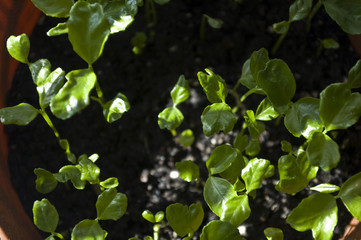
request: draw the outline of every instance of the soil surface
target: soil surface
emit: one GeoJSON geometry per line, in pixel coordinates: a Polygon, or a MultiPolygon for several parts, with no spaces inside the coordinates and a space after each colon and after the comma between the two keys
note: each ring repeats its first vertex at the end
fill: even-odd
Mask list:
{"type": "MultiPolygon", "coordinates": [[[[153,27],[145,17],[145,9],[141,8],[134,23],[124,32],[110,36],[102,56],[94,66],[106,98],[111,99],[120,91],[128,97],[132,107],[120,120],[112,124],[106,123],[99,105],[94,101],[83,111],[67,121],[52,118],[63,139],[68,138],[72,150],[76,155],[97,153],[101,156],[97,163],[101,169],[100,179],[116,176],[120,182],[118,190],[128,196],[128,211],[119,221],[102,221],[101,225],[109,232],[108,239],[127,239],[133,236],[141,238],[152,233],[152,225],[141,218],[141,212],[146,209],[156,212],[164,209],[171,203],[178,202],[189,205],[196,202],[201,202],[205,211],[204,225],[215,218],[203,200],[201,185],[185,182],[179,178],[171,178],[170,173],[175,170],[175,162],[191,159],[201,167],[201,180],[205,181],[207,177],[205,162],[213,149],[221,143],[231,143],[241,127],[241,120],[237,123],[234,132],[207,137],[203,136],[200,115],[208,103],[196,77],[197,72],[209,68],[224,78],[231,89],[241,76],[242,65],[252,52],[261,48],[271,49],[279,36],[272,31],[272,23],[288,19],[288,8],[291,1],[277,0],[255,0],[237,4],[230,0],[174,0],[164,6],[156,5],[157,23],[153,27]],[[185,118],[178,132],[190,128],[195,132],[195,143],[189,148],[182,148],[166,130],[160,130],[157,124],[157,116],[171,101],[169,93],[181,73],[190,80],[191,98],[179,106],[185,118]],[[200,24],[203,14],[222,19],[224,23],[221,29],[205,28],[205,41],[199,39],[200,24]],[[142,55],[133,55],[130,40],[137,32],[146,32],[148,39],[142,55]]],[[[72,228],[83,218],[96,218],[95,204],[97,195],[90,186],[80,192],[69,185],[59,184],[54,192],[44,195],[35,190],[35,175],[32,169],[40,167],[56,173],[67,161],[50,128],[39,117],[26,127],[6,126],[6,131],[9,136],[9,161],[13,183],[28,214],[32,217],[32,203],[45,197],[57,208],[60,215],[58,231],[69,239],[72,228]]],[[[311,30],[307,33],[305,21],[293,23],[285,40],[275,57],[283,59],[293,72],[297,83],[297,92],[293,100],[306,96],[318,97],[323,88],[331,83],[344,81],[350,68],[356,63],[357,57],[350,45],[346,34],[321,9],[313,19],[311,30]],[[340,44],[340,48],[324,50],[318,58],[316,54],[321,39],[333,38],[340,44]]],[[[263,230],[267,227],[279,227],[284,231],[285,239],[312,239],[311,231],[297,232],[287,225],[285,219],[291,210],[310,193],[304,190],[294,196],[290,196],[277,192],[274,187],[279,176],[276,170],[275,176],[264,181],[255,198],[250,200],[252,216],[242,224],[243,236],[249,239],[264,239],[263,230]]],[[[42,17],[31,38],[31,61],[48,57],[54,68],[61,67],[66,71],[86,68],[86,64],[74,54],[66,36],[48,38],[45,32],[62,20],[42,17]]],[[[319,171],[318,177],[310,185],[326,182],[340,185],[348,178],[361,170],[360,156],[361,124],[356,124],[347,130],[335,131],[332,136],[340,144],[342,158],[338,168],[327,172],[319,171]]],[[[263,148],[258,156],[267,159],[276,165],[279,157],[283,155],[280,144],[281,140],[288,140],[297,147],[304,139],[296,139],[280,124],[272,121],[267,123],[265,132],[260,139],[263,148]]],[[[14,79],[12,88],[8,95],[8,107],[25,101],[38,107],[37,93],[26,66],[21,64],[14,79]]],[[[351,216],[339,201],[339,223],[334,232],[334,240],[340,237],[351,216]]],[[[246,109],[255,109],[262,98],[252,95],[245,103],[246,109]]],[[[167,226],[161,230],[161,239],[178,239],[167,226]]],[[[240,95],[247,91],[243,86],[237,89],[240,95]]],[[[231,96],[226,101],[231,105],[235,105],[231,96]]]]}

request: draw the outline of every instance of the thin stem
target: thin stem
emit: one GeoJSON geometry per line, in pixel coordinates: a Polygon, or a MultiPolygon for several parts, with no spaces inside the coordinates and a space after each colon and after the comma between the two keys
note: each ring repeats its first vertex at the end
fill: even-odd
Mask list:
{"type": "Polygon", "coordinates": [[[205,37],[205,29],[206,19],[206,15],[204,14],[203,13],[200,27],[200,37],[201,41],[204,41],[205,37]]]}
{"type": "Polygon", "coordinates": [[[323,4],[321,0],[319,0],[316,5],[315,5],[311,11],[311,12],[308,18],[306,28],[307,32],[309,32],[311,27],[311,22],[313,18],[318,11],[322,5],[323,4]]]}
{"type": "Polygon", "coordinates": [[[60,233],[55,232],[53,233],[52,234],[52,235],[57,237],[61,239],[65,239],[64,238],[60,233]]]}
{"type": "Polygon", "coordinates": [[[259,90],[261,89],[258,88],[253,88],[248,91],[241,97],[240,102],[241,102],[243,103],[247,97],[259,90]]]}
{"type": "Polygon", "coordinates": [[[152,25],[156,25],[157,21],[157,16],[155,7],[154,2],[153,0],[146,0],[145,7],[146,13],[146,17],[148,22],[154,24],[152,25]]]}
{"type": "Polygon", "coordinates": [[[59,141],[60,141],[60,135],[59,133],[53,124],[50,118],[44,109],[43,109],[39,110],[39,111],[41,115],[48,125],[53,131],[54,134],[59,141]]]}
{"type": "Polygon", "coordinates": [[[240,96],[239,95],[235,90],[235,88],[231,89],[233,90],[229,90],[230,94],[234,97],[235,100],[237,105],[232,109],[232,112],[235,113],[240,109],[243,109],[244,107],[244,106],[240,100],[240,96]]]}
{"type": "Polygon", "coordinates": [[[99,99],[102,103],[103,105],[104,103],[103,93],[101,89],[98,81],[96,79],[96,81],[95,85],[97,94],[99,99]]]}
{"type": "Polygon", "coordinates": [[[159,235],[160,225],[159,224],[155,224],[153,227],[154,234],[153,235],[154,240],[159,240],[159,235]]]}
{"type": "Polygon", "coordinates": [[[271,51],[271,54],[274,55],[276,54],[280,46],[283,42],[288,33],[289,29],[289,28],[281,35],[280,35],[277,41],[273,47],[271,51]]]}

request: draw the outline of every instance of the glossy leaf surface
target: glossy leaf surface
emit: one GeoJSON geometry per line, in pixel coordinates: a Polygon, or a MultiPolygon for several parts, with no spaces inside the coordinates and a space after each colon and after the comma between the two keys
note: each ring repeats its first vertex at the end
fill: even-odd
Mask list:
{"type": "Polygon", "coordinates": [[[130,108],[130,104],[127,98],[124,94],[120,93],[118,93],[115,98],[107,102],[103,107],[103,114],[107,122],[111,123],[121,118],[123,114],[129,110],[130,108]]]}
{"type": "Polygon", "coordinates": [[[166,209],[166,216],[167,220],[172,228],[179,236],[183,237],[189,233],[194,233],[200,226],[203,220],[204,216],[204,212],[202,207],[200,203],[195,204],[191,204],[190,206],[183,205],[179,203],[169,205],[166,209]]]}
{"type": "Polygon", "coordinates": [[[190,94],[189,89],[189,82],[185,79],[184,75],[181,75],[178,80],[176,84],[171,91],[171,97],[175,106],[185,101],[189,98],[190,94]]]}
{"type": "Polygon", "coordinates": [[[289,30],[290,26],[290,22],[288,21],[283,21],[276,23],[272,25],[274,31],[278,34],[284,34],[289,30]]]}
{"type": "Polygon", "coordinates": [[[357,173],[357,174],[348,179],[343,185],[338,195],[340,197],[344,204],[353,216],[359,220],[361,219],[361,191],[360,187],[361,183],[361,173],[357,173]]]}
{"type": "Polygon", "coordinates": [[[51,64],[48,59],[40,59],[33,63],[29,63],[29,67],[33,81],[37,86],[40,85],[44,84],[51,71],[51,64]]]}
{"type": "Polygon", "coordinates": [[[229,199],[237,196],[237,194],[233,187],[231,183],[230,183],[226,180],[222,178],[214,177],[209,177],[206,182],[204,189],[203,195],[205,200],[212,211],[218,216],[222,216],[223,211],[223,207],[226,201],[229,199]]]}
{"type": "Polygon", "coordinates": [[[112,188],[116,188],[119,184],[118,178],[114,177],[110,177],[112,178],[109,178],[101,182],[100,181],[100,186],[105,188],[107,189],[112,188]]]}
{"type": "Polygon", "coordinates": [[[358,60],[356,64],[350,69],[348,76],[348,82],[351,88],[360,88],[361,86],[361,60],[358,60]]]}
{"type": "Polygon", "coordinates": [[[21,103],[17,105],[12,107],[8,107],[0,109],[0,122],[5,125],[10,124],[22,125],[26,125],[30,123],[39,113],[39,111],[31,105],[26,103],[21,103]]]}
{"type": "Polygon", "coordinates": [[[109,188],[111,189],[107,189],[101,193],[98,197],[96,204],[97,214],[97,218],[100,220],[113,220],[115,221],[122,217],[125,213],[127,208],[127,198],[125,194],[120,193],[119,194],[115,188],[109,188]]]}
{"type": "Polygon", "coordinates": [[[146,220],[151,223],[155,223],[155,218],[152,212],[148,210],[144,210],[142,213],[142,217],[146,220]]]}
{"type": "Polygon", "coordinates": [[[104,4],[102,4],[104,9],[104,13],[108,20],[111,27],[111,34],[123,31],[134,21],[134,12],[131,10],[126,1],[123,1],[117,0],[115,1],[108,1],[104,4]]]}
{"type": "Polygon", "coordinates": [[[214,221],[212,221],[205,226],[202,231],[202,233],[200,237],[200,240],[226,240],[224,239],[231,240],[243,240],[243,238],[241,237],[237,227],[236,227],[230,223],[218,220],[214,221]]]}
{"type": "Polygon", "coordinates": [[[300,204],[294,209],[292,211],[285,221],[298,231],[312,230],[312,234],[315,240],[329,240],[332,238],[334,229],[337,223],[337,213],[338,209],[336,203],[336,199],[331,195],[324,193],[316,193],[302,200],[300,204]]]}
{"type": "Polygon", "coordinates": [[[94,63],[102,53],[104,45],[110,33],[110,26],[108,21],[104,14],[103,9],[101,5],[97,3],[91,4],[85,1],[79,1],[75,3],[70,12],[70,16],[67,22],[68,30],[68,36],[71,43],[75,52],[85,61],[89,64],[94,63]]]}
{"type": "Polygon", "coordinates": [[[310,188],[310,190],[317,191],[323,193],[332,193],[340,190],[340,187],[339,186],[327,183],[322,183],[324,184],[320,184],[316,186],[310,188]]]}
{"type": "Polygon", "coordinates": [[[176,162],[176,167],[179,172],[180,175],[179,176],[185,181],[190,182],[194,180],[199,178],[199,175],[200,173],[198,165],[189,160],[188,161],[178,162],[176,162]]]}
{"type": "Polygon", "coordinates": [[[59,216],[57,211],[53,205],[46,199],[45,198],[40,201],[38,201],[38,200],[34,202],[32,212],[33,210],[33,216],[34,224],[42,231],[51,233],[55,231],[57,227],[59,219],[59,216]]]}
{"type": "Polygon", "coordinates": [[[208,101],[212,103],[218,103],[225,102],[225,99],[228,93],[228,90],[225,81],[218,75],[214,73],[210,70],[209,69],[205,69],[206,73],[202,72],[198,72],[197,76],[200,83],[203,89],[207,96],[208,101]]]}
{"type": "Polygon", "coordinates": [[[236,227],[240,226],[242,222],[244,222],[250,216],[251,210],[249,206],[248,196],[246,195],[240,195],[235,197],[228,199],[225,203],[223,207],[224,208],[222,214],[220,218],[223,221],[228,222],[232,224],[236,227]]]}
{"type": "Polygon", "coordinates": [[[258,139],[259,135],[265,130],[265,126],[263,122],[257,121],[253,111],[251,110],[247,110],[244,116],[245,121],[247,124],[248,130],[253,140],[254,139],[258,139]]]}
{"type": "Polygon", "coordinates": [[[225,103],[214,103],[214,104],[207,106],[204,110],[201,116],[202,125],[203,127],[203,131],[206,136],[210,136],[221,131],[223,131],[226,133],[232,130],[234,126],[238,119],[236,115],[232,113],[230,106],[225,103]]]}
{"type": "Polygon", "coordinates": [[[81,180],[83,181],[87,181],[92,184],[95,184],[99,182],[99,178],[100,170],[98,166],[93,163],[93,162],[86,158],[79,160],[79,165],[77,165],[77,167],[81,172],[81,180]]]}
{"type": "Polygon", "coordinates": [[[247,192],[248,193],[259,188],[262,184],[262,180],[265,178],[271,177],[274,173],[274,166],[268,160],[255,158],[251,160],[250,160],[246,166],[242,171],[242,178],[244,181],[246,186],[247,192]]]}
{"type": "Polygon", "coordinates": [[[247,135],[243,135],[243,133],[239,133],[236,137],[233,143],[233,145],[239,152],[243,152],[247,146],[249,142],[248,139],[249,137],[247,135]]]}
{"type": "Polygon", "coordinates": [[[256,86],[258,83],[258,76],[259,72],[265,69],[266,65],[270,60],[268,55],[268,51],[264,48],[259,49],[261,50],[255,51],[253,52],[250,58],[249,68],[252,75],[256,82],[256,86]]]}
{"type": "Polygon", "coordinates": [[[330,85],[320,93],[320,117],[327,131],[338,129],[345,129],[351,126],[357,122],[361,114],[361,93],[351,93],[349,86],[345,83],[336,83],[330,85]]]}
{"type": "Polygon", "coordinates": [[[66,183],[69,179],[70,180],[75,188],[80,190],[83,189],[84,189],[86,182],[83,180],[81,180],[81,172],[76,166],[72,165],[68,165],[63,167],[59,170],[59,173],[54,174],[54,177],[60,182],[66,183]]]}
{"type": "Polygon", "coordinates": [[[267,240],[283,240],[284,236],[282,230],[278,228],[269,227],[264,230],[265,237],[266,235],[267,240]]]}
{"type": "Polygon", "coordinates": [[[94,87],[96,80],[96,75],[92,70],[88,69],[83,69],[79,70],[75,70],[70,72],[66,75],[67,81],[57,94],[52,98],[50,105],[52,113],[57,117],[64,120],[69,118],[84,108],[89,104],[89,93],[94,87]]]}
{"type": "Polygon", "coordinates": [[[36,184],[36,190],[41,193],[44,194],[48,193],[54,190],[56,187],[58,183],[58,182],[51,172],[41,168],[37,168],[35,169],[34,170],[35,175],[36,173],[37,178],[35,182],[36,184]]]}
{"type": "Polygon", "coordinates": [[[182,113],[177,107],[173,106],[174,107],[169,107],[163,110],[158,116],[158,124],[161,129],[163,129],[165,128],[169,130],[173,130],[177,128],[182,122],[184,118],[184,117],[182,113]]]}
{"type": "Polygon", "coordinates": [[[252,74],[251,70],[250,69],[250,64],[251,60],[249,57],[244,63],[242,69],[242,73],[240,78],[239,81],[241,84],[249,89],[252,89],[256,87],[257,85],[255,78],[252,74]]]}
{"type": "Polygon", "coordinates": [[[320,166],[323,170],[328,171],[333,168],[337,166],[340,159],[340,154],[339,149],[337,143],[332,140],[328,135],[321,133],[314,133],[311,140],[309,143],[309,145],[306,150],[307,156],[312,166],[320,166]]]}
{"type": "Polygon", "coordinates": [[[235,149],[234,149],[229,145],[224,144],[217,147],[213,150],[209,158],[206,163],[206,165],[210,175],[212,175],[220,173],[226,170],[234,162],[236,157],[237,157],[237,153],[235,149]]]}
{"type": "Polygon", "coordinates": [[[256,120],[267,121],[269,121],[278,117],[279,115],[277,111],[274,108],[272,104],[268,98],[265,98],[259,105],[256,111],[256,120]]]}
{"type": "Polygon", "coordinates": [[[297,0],[290,6],[289,11],[289,21],[298,21],[303,19],[307,17],[309,14],[311,10],[312,6],[312,0],[297,0]]]}
{"type": "Polygon", "coordinates": [[[11,35],[7,40],[6,46],[9,53],[13,58],[20,62],[24,63],[28,63],[28,57],[30,49],[30,42],[28,37],[26,34],[22,34],[17,36],[11,35]]]}
{"type": "Polygon", "coordinates": [[[97,220],[95,220],[85,219],[78,223],[74,228],[71,235],[71,240],[104,240],[106,236],[106,232],[102,229],[97,220]]]}
{"type": "Polygon", "coordinates": [[[41,0],[31,0],[35,6],[43,12],[48,16],[55,17],[63,18],[69,16],[69,12],[73,4],[73,0],[45,0],[47,1],[41,0]]]}
{"type": "Polygon", "coordinates": [[[47,33],[47,35],[51,37],[54,36],[58,36],[63,34],[67,34],[68,33],[68,29],[66,21],[65,23],[58,23],[57,26],[54,27],[50,29],[47,33]]]}

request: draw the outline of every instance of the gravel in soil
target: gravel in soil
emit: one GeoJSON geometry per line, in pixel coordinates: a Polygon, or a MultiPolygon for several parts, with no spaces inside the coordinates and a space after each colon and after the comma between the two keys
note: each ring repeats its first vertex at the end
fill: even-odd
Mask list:
{"type": "MultiPolygon", "coordinates": [[[[238,122],[234,132],[207,137],[203,136],[200,116],[207,102],[196,77],[197,72],[209,67],[225,79],[230,88],[239,80],[243,63],[252,52],[262,47],[270,49],[279,36],[272,31],[272,24],[288,18],[289,1],[273,0],[246,1],[239,5],[231,1],[190,0],[174,1],[162,6],[156,6],[157,23],[152,27],[145,17],[144,8],[140,9],[135,21],[126,31],[109,38],[102,56],[94,66],[106,98],[110,99],[120,91],[128,97],[132,107],[120,120],[112,124],[107,124],[97,103],[93,102],[83,111],[67,121],[53,120],[62,137],[68,139],[75,155],[97,153],[101,156],[97,163],[101,169],[101,179],[116,176],[120,183],[118,189],[128,196],[128,212],[118,221],[104,221],[100,223],[109,232],[108,239],[127,239],[133,236],[142,237],[152,233],[152,226],[141,217],[141,212],[146,209],[156,212],[165,209],[167,205],[176,202],[187,204],[202,202],[205,213],[204,224],[216,218],[203,201],[201,186],[171,177],[176,161],[191,160],[201,166],[201,180],[208,178],[205,162],[213,149],[220,144],[232,142],[242,124],[238,122]],[[170,102],[169,92],[181,74],[191,81],[191,98],[179,106],[185,118],[178,132],[191,127],[195,135],[195,142],[191,147],[183,148],[174,140],[169,132],[158,129],[157,116],[170,102]],[[213,29],[206,25],[204,42],[199,39],[199,31],[202,14],[222,19],[224,23],[221,29],[213,29]],[[133,55],[130,40],[140,30],[148,35],[146,47],[141,55],[133,55]]],[[[32,216],[32,203],[45,197],[56,206],[60,215],[58,231],[69,238],[72,227],[85,218],[96,218],[95,208],[96,194],[90,186],[82,191],[75,190],[71,185],[61,184],[51,194],[43,195],[35,191],[35,175],[32,169],[40,167],[54,172],[67,163],[64,155],[50,129],[39,117],[26,127],[5,126],[9,137],[9,161],[13,183],[28,214],[32,216]]],[[[304,21],[292,23],[289,34],[275,57],[283,59],[293,71],[297,84],[297,92],[294,100],[306,96],[318,97],[323,88],[331,83],[344,81],[351,66],[356,63],[357,57],[351,48],[347,37],[333,21],[321,10],[313,19],[311,31],[306,33],[304,21]],[[320,39],[333,38],[339,42],[340,48],[336,50],[324,50],[318,58],[316,54],[320,39]]],[[[240,228],[247,239],[265,239],[262,230],[269,226],[282,228],[286,239],[313,239],[310,231],[299,233],[284,222],[287,215],[309,192],[304,190],[294,196],[279,193],[274,188],[278,177],[276,172],[275,177],[265,180],[255,199],[250,201],[252,212],[250,218],[240,228]]],[[[43,17],[31,38],[31,62],[41,58],[48,58],[54,67],[61,67],[66,71],[87,67],[74,53],[66,36],[48,38],[45,33],[60,20],[43,17]]],[[[357,124],[349,129],[335,132],[334,137],[341,147],[342,159],[338,168],[328,172],[320,172],[311,185],[327,182],[339,185],[352,175],[360,171],[360,138],[361,125],[357,124]]],[[[261,138],[262,148],[259,156],[276,164],[281,154],[280,140],[287,140],[297,146],[303,142],[291,136],[283,126],[273,121],[268,124],[261,138]]],[[[26,66],[21,65],[14,79],[12,88],[8,95],[9,107],[24,101],[37,106],[37,94],[26,66]]],[[[352,216],[339,204],[339,224],[335,230],[334,239],[338,239],[352,216]]],[[[255,109],[261,98],[252,96],[244,102],[247,109],[255,109]]],[[[179,239],[166,226],[161,232],[161,239],[179,239]]],[[[246,92],[245,87],[239,87],[239,95],[246,92]]],[[[227,101],[232,104],[231,96],[227,101]]]]}

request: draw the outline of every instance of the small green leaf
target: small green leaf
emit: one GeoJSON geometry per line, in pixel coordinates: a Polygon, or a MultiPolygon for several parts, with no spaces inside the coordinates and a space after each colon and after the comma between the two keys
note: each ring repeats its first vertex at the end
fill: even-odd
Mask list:
{"type": "Polygon", "coordinates": [[[174,107],[169,107],[163,110],[158,116],[158,124],[161,129],[163,129],[165,128],[171,131],[171,130],[175,130],[182,122],[184,118],[183,114],[182,113],[177,107],[173,106],[174,107]]]}
{"type": "Polygon", "coordinates": [[[148,210],[144,210],[142,213],[142,217],[146,220],[151,223],[155,223],[155,218],[152,212],[148,210]]]}
{"type": "Polygon", "coordinates": [[[358,60],[356,64],[351,68],[348,74],[348,83],[351,88],[360,88],[361,86],[361,60],[358,60]]]}
{"type": "Polygon", "coordinates": [[[188,207],[187,205],[183,205],[179,203],[169,205],[166,209],[166,216],[167,220],[172,228],[180,237],[184,237],[186,235],[190,233],[194,233],[198,229],[202,222],[204,217],[204,212],[201,203],[192,204],[188,207]]]}
{"type": "Polygon", "coordinates": [[[293,149],[291,143],[287,142],[289,141],[283,140],[281,142],[281,150],[284,152],[288,153],[292,153],[293,151],[293,149]]]}
{"type": "Polygon", "coordinates": [[[110,33],[110,25],[107,19],[104,14],[102,6],[98,3],[91,4],[85,1],[77,1],[71,9],[69,18],[67,22],[68,30],[68,38],[72,45],[75,52],[85,61],[89,64],[94,63],[99,57],[102,53],[104,45],[110,33]]]}
{"type": "Polygon", "coordinates": [[[262,184],[262,180],[265,178],[271,177],[274,173],[274,166],[268,160],[255,158],[251,160],[250,160],[246,166],[242,171],[242,178],[244,181],[246,186],[247,192],[248,193],[259,188],[262,184]]]}
{"type": "Polygon", "coordinates": [[[320,93],[320,117],[327,131],[338,129],[345,129],[351,126],[356,123],[361,115],[361,93],[351,93],[349,86],[345,83],[336,83],[330,85],[320,93]]]}
{"type": "Polygon", "coordinates": [[[293,22],[294,21],[298,21],[303,19],[307,17],[309,14],[312,8],[312,0],[297,0],[290,6],[289,11],[289,21],[293,22]]]}
{"type": "Polygon", "coordinates": [[[249,141],[248,145],[246,147],[245,152],[248,156],[253,157],[255,156],[260,152],[261,148],[261,147],[257,139],[256,140],[252,139],[254,140],[249,141]]]}
{"type": "Polygon", "coordinates": [[[216,221],[212,221],[205,226],[202,231],[202,233],[200,237],[200,240],[226,240],[224,239],[231,240],[243,240],[245,239],[241,237],[237,227],[227,222],[226,222],[219,220],[214,220],[216,221]]]}
{"type": "Polygon", "coordinates": [[[272,104],[269,100],[268,98],[265,98],[259,105],[256,111],[256,120],[265,121],[269,121],[278,117],[279,115],[277,111],[274,108],[272,104]]]}
{"type": "Polygon", "coordinates": [[[321,132],[323,129],[323,125],[320,119],[319,114],[319,108],[320,100],[315,98],[308,97],[302,98],[292,105],[290,109],[286,114],[284,119],[284,123],[289,132],[293,134],[295,137],[299,137],[302,135],[308,139],[316,132],[321,132]]]}
{"type": "Polygon", "coordinates": [[[28,37],[25,33],[18,36],[11,35],[7,40],[6,46],[9,53],[13,58],[20,62],[27,64],[28,62],[28,57],[30,49],[30,42],[28,37]]]}
{"type": "Polygon", "coordinates": [[[267,240],[283,240],[284,237],[283,232],[282,230],[278,228],[269,227],[264,230],[265,237],[266,235],[267,240]]]}
{"type": "Polygon", "coordinates": [[[310,190],[317,191],[323,193],[332,193],[340,190],[340,187],[339,186],[327,183],[322,183],[324,184],[320,184],[316,186],[310,188],[310,190]]]}
{"type": "Polygon", "coordinates": [[[79,161],[79,165],[76,165],[76,166],[81,172],[81,180],[83,181],[87,181],[91,184],[95,184],[99,183],[99,178],[100,170],[98,166],[93,163],[93,162],[86,158],[84,158],[79,161]]]}
{"type": "Polygon", "coordinates": [[[286,33],[289,29],[290,25],[290,22],[288,21],[280,21],[282,22],[274,23],[272,27],[274,31],[278,34],[282,34],[286,33]]]}
{"type": "Polygon", "coordinates": [[[184,75],[181,75],[178,80],[176,84],[171,91],[171,95],[174,105],[177,105],[185,101],[189,98],[190,93],[189,90],[189,82],[185,79],[184,75]]]}
{"type": "Polygon", "coordinates": [[[232,183],[236,182],[239,176],[241,175],[242,171],[242,170],[245,166],[246,165],[245,160],[243,156],[240,152],[236,150],[237,154],[237,155],[228,168],[224,171],[220,173],[220,176],[226,179],[227,179],[232,183]]]}
{"type": "Polygon", "coordinates": [[[134,55],[135,54],[137,55],[142,53],[143,49],[146,45],[147,36],[146,35],[144,32],[137,32],[133,38],[131,39],[131,43],[134,47],[133,48],[134,55]]]}
{"type": "Polygon", "coordinates": [[[127,1],[108,1],[103,4],[102,4],[104,9],[104,13],[107,18],[109,22],[111,27],[111,32],[109,33],[113,34],[118,32],[123,31],[134,21],[133,13],[132,12],[127,5],[127,1]]]}
{"type": "Polygon", "coordinates": [[[192,145],[194,141],[195,137],[194,139],[193,131],[190,129],[186,129],[188,130],[181,131],[183,132],[179,135],[178,140],[180,144],[184,147],[187,147],[192,145]]]}
{"type": "Polygon", "coordinates": [[[208,101],[212,103],[218,103],[225,102],[225,99],[228,94],[228,90],[225,82],[223,78],[209,70],[210,69],[205,69],[206,73],[202,72],[198,72],[197,76],[200,83],[203,89],[207,96],[208,101]]]}
{"type": "Polygon", "coordinates": [[[115,188],[119,185],[118,178],[114,177],[110,177],[112,178],[109,178],[104,181],[100,182],[100,186],[101,186],[107,189],[111,188],[115,188]]]}
{"type": "Polygon", "coordinates": [[[29,63],[29,67],[32,77],[33,81],[37,86],[40,85],[44,84],[51,71],[51,64],[48,59],[39,59],[39,60],[33,63],[29,63]]]}
{"type": "Polygon", "coordinates": [[[120,93],[118,93],[115,98],[107,102],[103,107],[103,114],[107,122],[111,123],[121,118],[123,114],[129,110],[130,106],[129,102],[127,98],[124,94],[120,93]]]}
{"type": "Polygon", "coordinates": [[[120,193],[119,194],[115,188],[109,188],[111,189],[107,189],[101,193],[98,197],[96,204],[97,214],[97,219],[102,220],[113,220],[115,221],[119,219],[125,214],[127,207],[127,198],[125,194],[120,193]]]}
{"type": "Polygon", "coordinates": [[[59,173],[54,174],[54,178],[55,177],[57,181],[65,183],[66,182],[70,179],[72,183],[75,188],[80,190],[84,189],[86,182],[83,180],[81,180],[81,172],[76,166],[72,165],[66,165],[59,170],[59,173]]]}
{"type": "Polygon", "coordinates": [[[262,48],[257,51],[254,51],[251,56],[250,59],[250,71],[252,75],[256,82],[256,87],[258,83],[258,76],[259,72],[265,69],[266,65],[270,60],[269,58],[267,49],[263,48],[262,48]]]}
{"type": "Polygon", "coordinates": [[[103,230],[99,224],[97,220],[95,220],[85,219],[78,223],[74,228],[71,235],[71,240],[104,240],[107,234],[106,231],[103,230]]]}
{"type": "Polygon", "coordinates": [[[328,39],[323,39],[321,42],[323,47],[327,49],[335,49],[339,48],[339,43],[333,39],[331,38],[326,38],[328,39]]]}
{"type": "Polygon", "coordinates": [[[68,32],[68,27],[66,22],[64,23],[58,23],[57,26],[54,27],[50,29],[47,33],[47,34],[49,37],[58,36],[63,34],[67,34],[68,32]]]}
{"type": "Polygon", "coordinates": [[[273,59],[268,61],[264,69],[264,70],[259,71],[257,81],[258,86],[262,88],[271,102],[275,108],[279,113],[284,113],[288,109],[288,105],[290,101],[295,94],[296,86],[295,80],[293,75],[287,64],[283,61],[279,59],[273,59]]]}
{"type": "Polygon", "coordinates": [[[252,110],[247,110],[244,116],[245,121],[247,124],[248,130],[253,140],[254,139],[258,139],[259,135],[265,130],[265,126],[264,123],[256,120],[254,113],[252,110]]]}
{"type": "Polygon", "coordinates": [[[329,0],[322,2],[328,15],[346,32],[350,34],[361,34],[361,13],[359,10],[361,7],[361,2],[357,0],[329,0]]]}
{"type": "Polygon", "coordinates": [[[198,165],[189,160],[188,161],[180,162],[176,162],[176,167],[180,174],[180,178],[181,178],[185,181],[190,182],[194,180],[199,178],[199,175],[200,173],[198,165]]]}
{"type": "Polygon", "coordinates": [[[221,215],[221,220],[232,224],[237,227],[243,222],[250,216],[251,210],[249,206],[248,196],[246,195],[240,195],[229,199],[224,203],[222,217],[221,215]]]}
{"type": "Polygon", "coordinates": [[[210,175],[212,175],[220,173],[224,171],[228,168],[229,168],[236,158],[237,156],[237,151],[229,145],[224,144],[219,146],[215,148],[206,163],[206,165],[210,175]]]}
{"type": "Polygon", "coordinates": [[[39,111],[31,105],[26,103],[21,103],[17,105],[12,107],[8,107],[0,109],[0,122],[5,125],[10,124],[22,125],[26,125],[30,123],[39,113],[39,111]]]}
{"type": "Polygon", "coordinates": [[[89,95],[90,91],[94,88],[96,80],[96,75],[92,70],[88,69],[83,69],[79,70],[70,71],[66,76],[67,81],[57,94],[52,98],[50,105],[52,113],[57,117],[64,120],[69,118],[78,112],[86,107],[89,103],[89,95]]]}
{"type": "Polygon", "coordinates": [[[65,149],[65,152],[67,156],[68,161],[69,161],[74,164],[76,163],[76,158],[74,154],[70,151],[70,147],[69,143],[67,139],[59,139],[59,144],[64,151],[65,149]]]}
{"type": "Polygon", "coordinates": [[[298,231],[312,230],[312,234],[314,239],[325,240],[330,240],[332,237],[334,229],[337,223],[337,215],[338,207],[337,209],[336,199],[331,195],[324,193],[316,193],[302,200],[300,204],[294,209],[292,211],[286,220],[289,225],[298,231]]]}
{"type": "Polygon", "coordinates": [[[204,14],[205,18],[206,16],[207,22],[212,28],[219,29],[222,27],[223,22],[222,20],[217,18],[213,18],[209,16],[204,14]]]}
{"type": "Polygon", "coordinates": [[[239,152],[243,152],[246,148],[249,143],[248,137],[249,138],[247,135],[243,135],[243,133],[239,133],[236,137],[233,143],[233,145],[239,152]]]}
{"type": "Polygon", "coordinates": [[[165,215],[163,211],[160,211],[156,213],[154,217],[155,218],[155,222],[158,223],[162,222],[164,218],[165,215]]]}
{"type": "Polygon", "coordinates": [[[323,170],[328,171],[337,166],[340,159],[340,154],[338,144],[331,139],[328,135],[321,133],[314,133],[310,142],[306,150],[307,156],[310,162],[314,166],[320,166],[323,170]]]}
{"type": "Polygon", "coordinates": [[[236,115],[232,113],[230,106],[225,103],[214,103],[214,104],[207,106],[204,110],[201,116],[201,119],[203,127],[203,131],[206,136],[210,136],[221,131],[223,131],[226,133],[232,130],[234,126],[238,119],[236,115]]]}
{"type": "Polygon", "coordinates": [[[240,78],[239,81],[241,84],[249,89],[251,89],[256,88],[257,84],[255,78],[252,74],[250,68],[251,57],[244,62],[242,69],[242,73],[240,78]]]}
{"type": "Polygon", "coordinates": [[[340,191],[338,195],[341,199],[346,207],[350,212],[353,216],[359,220],[361,219],[361,211],[360,213],[361,205],[361,190],[359,186],[361,185],[361,173],[357,173],[346,181],[342,186],[340,191]]]}
{"type": "Polygon", "coordinates": [[[51,235],[44,240],[56,240],[54,236],[52,235],[51,235]]]}
{"type": "Polygon", "coordinates": [[[31,0],[35,6],[43,12],[48,16],[62,18],[67,17],[69,16],[69,12],[74,3],[73,0],[45,0],[47,1],[41,0],[31,0]]]}
{"type": "Polygon", "coordinates": [[[245,185],[242,181],[237,178],[236,181],[233,186],[234,186],[234,188],[237,192],[241,192],[245,190],[245,185]]]}
{"type": "Polygon", "coordinates": [[[35,168],[34,171],[35,175],[36,173],[37,178],[35,182],[37,191],[43,194],[49,193],[55,189],[58,183],[57,179],[54,177],[52,173],[44,169],[40,168],[35,168]]]}
{"type": "Polygon", "coordinates": [[[280,181],[278,183],[275,187],[277,191],[284,192],[288,194],[294,194],[304,189],[308,184],[310,180],[316,177],[318,169],[318,167],[313,167],[310,163],[305,152],[299,154],[296,159],[293,155],[286,155],[281,157],[278,161],[278,168],[280,177],[280,181]]]}
{"type": "Polygon", "coordinates": [[[48,200],[44,198],[40,201],[38,201],[38,200],[34,202],[32,212],[33,210],[33,216],[34,224],[41,230],[45,232],[54,233],[58,225],[59,217],[58,213],[56,209],[48,200]]]}

